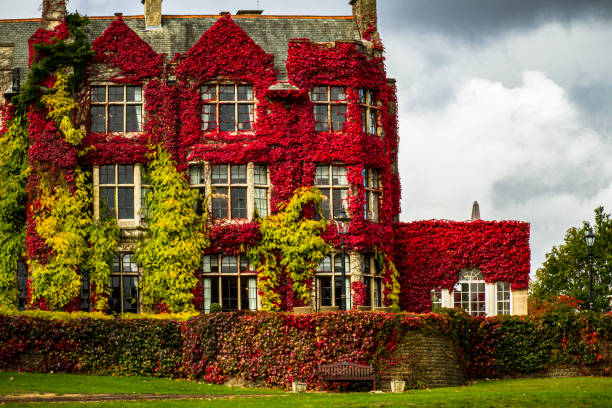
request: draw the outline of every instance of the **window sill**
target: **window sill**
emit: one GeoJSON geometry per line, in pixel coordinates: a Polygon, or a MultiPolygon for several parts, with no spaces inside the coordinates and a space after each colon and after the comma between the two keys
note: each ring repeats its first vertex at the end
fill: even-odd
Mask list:
{"type": "Polygon", "coordinates": [[[141,229],[147,228],[147,227],[146,223],[142,222],[137,221],[139,220],[133,219],[120,219],[122,220],[117,220],[117,225],[118,225],[120,229],[130,230],[141,229]]]}
{"type": "Polygon", "coordinates": [[[134,132],[96,132],[90,131],[89,134],[110,137],[124,137],[130,139],[141,135],[145,132],[144,131],[134,132]]]}

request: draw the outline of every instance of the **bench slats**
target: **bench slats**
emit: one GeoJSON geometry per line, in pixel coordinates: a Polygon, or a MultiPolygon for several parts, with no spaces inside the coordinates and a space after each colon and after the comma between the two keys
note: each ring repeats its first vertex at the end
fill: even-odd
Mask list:
{"type": "Polygon", "coordinates": [[[319,379],[323,381],[373,381],[373,389],[376,390],[376,379],[372,365],[365,365],[346,362],[338,362],[325,365],[319,364],[319,379]]]}

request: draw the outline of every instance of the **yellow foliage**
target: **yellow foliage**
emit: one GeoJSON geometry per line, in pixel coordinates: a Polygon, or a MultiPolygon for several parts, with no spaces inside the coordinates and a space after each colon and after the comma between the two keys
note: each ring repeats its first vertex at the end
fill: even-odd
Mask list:
{"type": "Polygon", "coordinates": [[[76,129],[73,124],[71,118],[71,113],[79,107],[68,91],[68,77],[64,70],[58,70],[55,83],[50,94],[43,95],[41,99],[42,103],[49,109],[48,117],[53,119],[67,142],[74,146],[79,146],[84,138],[84,132],[80,129],[76,129]]]}
{"type": "Polygon", "coordinates": [[[110,262],[118,240],[118,229],[113,220],[94,220],[91,212],[92,194],[86,183],[87,175],[78,169],[74,173],[74,193],[66,186],[58,186],[53,189],[41,184],[43,192],[39,198],[41,208],[35,212],[36,231],[52,251],[45,265],[34,259],[30,259],[32,299],[35,302],[44,298],[51,308],[60,309],[77,295],[80,287],[80,273],[88,273],[90,283],[94,286],[97,302],[94,308],[98,310],[104,310],[106,306],[106,296],[110,282],[110,262]]]}
{"type": "Polygon", "coordinates": [[[329,246],[320,236],[321,232],[326,228],[326,223],[324,219],[318,220],[304,218],[303,211],[306,206],[313,205],[320,213],[320,204],[322,196],[319,190],[307,187],[303,187],[296,190],[293,197],[287,204],[283,205],[277,214],[264,218],[261,222],[261,230],[262,238],[257,246],[249,249],[248,254],[251,262],[258,271],[258,289],[263,295],[261,301],[263,310],[280,310],[281,297],[278,293],[279,275],[285,271],[293,280],[292,288],[297,298],[306,304],[310,304],[310,283],[318,266],[329,251],[329,246]]]}
{"type": "Polygon", "coordinates": [[[191,302],[193,296],[191,292],[198,282],[194,272],[200,269],[203,251],[209,244],[204,217],[198,216],[194,208],[194,204],[197,192],[191,190],[182,174],[177,171],[176,166],[167,152],[159,148],[150,160],[148,176],[152,190],[146,195],[148,238],[139,242],[133,257],[141,265],[142,271],[141,288],[142,302],[145,309],[151,310],[158,303],[163,303],[174,313],[190,313],[195,310],[191,302]]]}

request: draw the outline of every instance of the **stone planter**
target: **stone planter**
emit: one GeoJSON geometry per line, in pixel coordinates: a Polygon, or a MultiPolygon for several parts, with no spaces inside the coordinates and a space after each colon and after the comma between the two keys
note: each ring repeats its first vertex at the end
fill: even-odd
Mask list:
{"type": "Polygon", "coordinates": [[[401,380],[391,380],[390,384],[391,386],[391,392],[396,393],[400,393],[404,392],[405,386],[405,381],[401,380]]]}
{"type": "Polygon", "coordinates": [[[293,308],[293,313],[296,314],[309,314],[312,312],[310,306],[303,306],[297,307],[297,306],[293,308]]]}
{"type": "Polygon", "coordinates": [[[377,307],[373,310],[380,312],[391,312],[391,307],[377,307]]]}
{"type": "Polygon", "coordinates": [[[321,306],[319,311],[322,312],[334,312],[339,311],[339,306],[321,306]]]}
{"type": "Polygon", "coordinates": [[[292,392],[295,393],[301,393],[306,392],[307,388],[307,383],[305,382],[293,381],[292,384],[292,392]]]}
{"type": "Polygon", "coordinates": [[[357,310],[360,311],[372,311],[372,310],[371,306],[357,306],[357,310]]]}

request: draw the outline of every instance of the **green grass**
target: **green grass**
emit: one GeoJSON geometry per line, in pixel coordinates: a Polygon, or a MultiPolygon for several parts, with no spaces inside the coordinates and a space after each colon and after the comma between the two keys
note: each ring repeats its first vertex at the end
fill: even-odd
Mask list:
{"type": "MultiPolygon", "coordinates": [[[[86,405],[102,408],[118,407],[171,408],[201,406],[226,407],[238,404],[242,407],[307,407],[320,408],[329,406],[356,407],[534,407],[612,407],[612,378],[580,377],[555,379],[551,378],[486,381],[463,387],[410,391],[402,394],[342,393],[318,393],[274,395],[266,397],[240,397],[199,401],[190,400],[178,401],[138,401],[91,403],[86,405]]],[[[205,394],[270,393],[274,391],[258,389],[239,389],[181,381],[144,378],[93,377],[52,374],[45,375],[33,374],[0,373],[0,393],[20,392],[25,387],[30,391],[76,393],[121,393],[205,394]],[[12,374],[21,385],[7,385],[8,379],[12,374]]],[[[7,407],[72,407],[85,405],[72,402],[66,403],[6,404],[7,407]]]]}
{"type": "Polygon", "coordinates": [[[0,395],[32,393],[79,394],[161,394],[209,394],[214,395],[237,394],[260,394],[281,393],[281,391],[258,388],[233,388],[219,385],[183,380],[172,380],[163,378],[137,377],[86,376],[82,375],[0,372],[0,395]]]}

